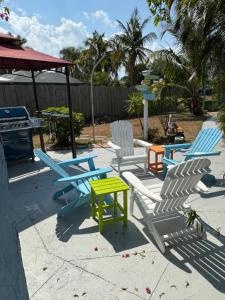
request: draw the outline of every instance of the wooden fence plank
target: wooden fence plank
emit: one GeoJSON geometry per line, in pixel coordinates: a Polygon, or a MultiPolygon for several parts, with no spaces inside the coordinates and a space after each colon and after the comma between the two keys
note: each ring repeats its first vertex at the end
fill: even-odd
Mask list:
{"type": "MultiPolygon", "coordinates": [[[[98,117],[106,116],[117,117],[119,118],[128,116],[125,106],[129,94],[133,92],[133,88],[103,87],[94,87],[94,100],[95,116],[98,117]]],[[[0,82],[0,106],[12,106],[25,105],[32,116],[35,111],[34,97],[31,83],[20,84],[4,83],[0,82]]],[[[62,84],[37,84],[37,91],[40,107],[41,109],[45,109],[50,106],[67,106],[67,96],[66,85],[62,84]]],[[[90,86],[76,86],[71,83],[71,89],[72,103],[74,111],[83,113],[86,118],[91,118],[90,86]]]]}

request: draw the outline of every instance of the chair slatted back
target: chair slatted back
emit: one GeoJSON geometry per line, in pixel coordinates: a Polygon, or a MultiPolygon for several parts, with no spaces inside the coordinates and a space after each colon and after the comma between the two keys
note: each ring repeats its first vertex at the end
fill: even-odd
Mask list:
{"type": "Polygon", "coordinates": [[[215,147],[221,139],[223,134],[222,133],[220,129],[216,128],[204,128],[206,129],[201,129],[196,138],[190,149],[189,148],[188,153],[205,152],[211,152],[213,151],[215,147]]]}
{"type": "MultiPolygon", "coordinates": [[[[60,177],[65,178],[69,177],[70,175],[60,166],[49,156],[43,152],[43,151],[39,149],[35,149],[34,152],[35,155],[40,158],[40,160],[44,162],[48,167],[56,172],[60,177]]],[[[75,181],[71,183],[75,188],[78,192],[84,194],[84,193],[83,189],[79,189],[79,183],[78,185],[75,181]]]]}
{"type": "Polygon", "coordinates": [[[160,215],[165,214],[169,214],[173,212],[181,210],[184,203],[189,195],[197,191],[196,188],[197,183],[198,183],[203,175],[210,172],[210,160],[205,158],[201,158],[183,162],[176,165],[170,168],[167,173],[160,195],[163,201],[157,203],[155,208],[154,213],[160,215]]]}
{"type": "Polygon", "coordinates": [[[132,125],[130,122],[126,121],[118,120],[120,121],[116,121],[111,124],[112,142],[122,148],[120,149],[119,152],[120,157],[126,156],[130,156],[134,155],[133,138],[133,130],[132,125]]]}

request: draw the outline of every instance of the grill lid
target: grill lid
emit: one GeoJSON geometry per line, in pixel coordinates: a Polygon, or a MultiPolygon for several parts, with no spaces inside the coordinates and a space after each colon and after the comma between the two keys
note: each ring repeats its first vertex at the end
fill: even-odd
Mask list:
{"type": "Polygon", "coordinates": [[[5,122],[19,121],[24,120],[28,120],[30,119],[29,114],[25,107],[23,106],[18,106],[16,107],[0,107],[0,123],[5,122]]]}

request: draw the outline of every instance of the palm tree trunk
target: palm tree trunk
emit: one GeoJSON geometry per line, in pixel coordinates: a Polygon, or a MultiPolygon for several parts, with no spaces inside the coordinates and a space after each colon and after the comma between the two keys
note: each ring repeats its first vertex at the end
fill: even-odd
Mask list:
{"type": "Polygon", "coordinates": [[[144,129],[142,121],[140,115],[137,116],[139,121],[142,132],[143,134],[144,129]]]}
{"type": "Polygon", "coordinates": [[[198,86],[193,86],[192,91],[192,111],[194,115],[201,115],[202,113],[202,112],[200,104],[200,99],[198,86]]]}
{"type": "Polygon", "coordinates": [[[203,94],[202,103],[202,113],[204,116],[205,102],[205,90],[206,86],[205,85],[205,80],[203,76],[202,78],[202,96],[203,94]]]}

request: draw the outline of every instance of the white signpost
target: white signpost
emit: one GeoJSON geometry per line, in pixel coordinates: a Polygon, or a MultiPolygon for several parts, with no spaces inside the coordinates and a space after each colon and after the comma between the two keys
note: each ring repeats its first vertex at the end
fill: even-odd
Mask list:
{"type": "Polygon", "coordinates": [[[152,80],[156,80],[160,77],[153,75],[150,74],[150,70],[145,70],[147,71],[143,71],[142,73],[144,77],[144,81],[141,82],[141,85],[137,85],[136,88],[143,96],[144,114],[144,140],[148,141],[148,101],[156,100],[155,99],[155,95],[150,91],[149,87],[151,83],[152,80]],[[148,85],[144,82],[149,81],[149,85],[148,85]]]}

